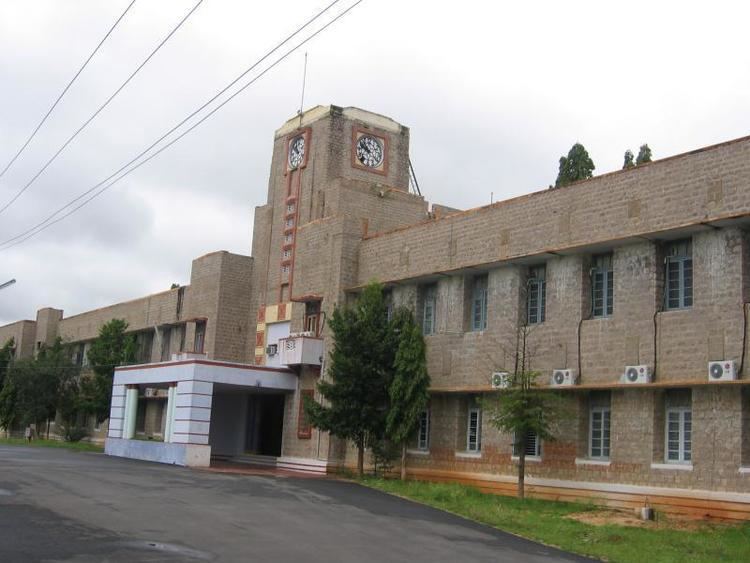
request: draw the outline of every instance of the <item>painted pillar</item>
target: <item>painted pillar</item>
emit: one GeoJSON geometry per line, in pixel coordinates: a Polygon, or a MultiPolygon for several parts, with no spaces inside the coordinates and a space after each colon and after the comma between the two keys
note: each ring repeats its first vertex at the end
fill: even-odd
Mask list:
{"type": "Polygon", "coordinates": [[[124,385],[115,384],[113,388],[109,421],[109,425],[108,438],[122,438],[123,434],[123,428],[125,408],[126,390],[124,385]]]}
{"type": "Polygon", "coordinates": [[[172,442],[172,434],[175,402],[176,386],[171,385],[168,389],[168,397],[166,411],[166,419],[164,435],[164,442],[172,442]]]}
{"type": "Polygon", "coordinates": [[[175,392],[175,403],[174,418],[172,426],[172,442],[181,443],[197,445],[209,445],[209,435],[213,389],[213,383],[187,380],[178,382],[175,392]]]}
{"type": "Polygon", "coordinates": [[[138,387],[128,387],[126,391],[125,408],[125,417],[123,431],[123,439],[133,439],[135,435],[136,422],[137,418],[138,398],[138,387]]]}

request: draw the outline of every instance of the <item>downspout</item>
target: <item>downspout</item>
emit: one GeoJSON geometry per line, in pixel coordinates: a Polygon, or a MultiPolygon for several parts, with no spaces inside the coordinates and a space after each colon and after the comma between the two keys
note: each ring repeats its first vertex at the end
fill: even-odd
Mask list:
{"type": "Polygon", "coordinates": [[[584,320],[590,320],[593,316],[593,291],[594,291],[592,279],[593,269],[589,269],[590,288],[589,311],[588,315],[584,317],[583,314],[578,324],[577,335],[577,358],[578,362],[577,377],[580,379],[582,375],[582,360],[581,356],[582,350],[581,340],[582,324],[584,320]]]}
{"type": "Polygon", "coordinates": [[[747,335],[748,321],[747,304],[746,302],[742,304],[743,312],[743,327],[742,348],[739,375],[743,375],[747,344],[747,335]]]}

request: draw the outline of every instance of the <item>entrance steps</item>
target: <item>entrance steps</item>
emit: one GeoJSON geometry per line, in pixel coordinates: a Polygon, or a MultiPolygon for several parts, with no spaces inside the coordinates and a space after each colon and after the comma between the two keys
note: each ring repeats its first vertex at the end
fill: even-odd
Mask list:
{"type": "Polygon", "coordinates": [[[326,474],[328,471],[329,463],[325,460],[312,459],[308,458],[284,457],[279,457],[251,454],[241,454],[236,456],[220,455],[212,456],[212,460],[243,464],[254,467],[276,469],[299,472],[321,474],[326,474]]]}

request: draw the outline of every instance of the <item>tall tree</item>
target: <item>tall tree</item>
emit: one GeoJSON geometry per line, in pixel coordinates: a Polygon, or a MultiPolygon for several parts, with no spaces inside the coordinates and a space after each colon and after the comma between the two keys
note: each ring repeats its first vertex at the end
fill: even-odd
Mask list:
{"type": "Polygon", "coordinates": [[[624,156],[624,160],[623,169],[627,169],[632,167],[635,166],[634,161],[634,157],[633,152],[629,149],[625,151],[624,156]]]}
{"type": "Polygon", "coordinates": [[[306,413],[312,425],[343,439],[352,440],[358,451],[357,469],[360,476],[364,474],[364,449],[370,442],[381,438],[384,434],[388,400],[388,390],[392,377],[393,351],[389,349],[389,324],[387,317],[382,285],[373,282],[367,286],[352,307],[337,307],[332,314],[329,324],[334,340],[327,377],[318,384],[318,388],[327,405],[321,404],[307,397],[305,404],[306,413]]]}
{"type": "Polygon", "coordinates": [[[82,410],[94,415],[99,423],[109,417],[114,371],[117,366],[126,365],[135,361],[135,337],[131,334],[125,334],[129,324],[121,319],[112,319],[100,328],[98,337],[92,343],[87,357],[93,373],[87,375],[81,379],[81,406],[82,410]]]}
{"type": "Polygon", "coordinates": [[[647,143],[640,146],[638,154],[636,158],[636,165],[647,163],[652,161],[652,152],[647,143]]]}
{"type": "Polygon", "coordinates": [[[570,150],[567,157],[561,157],[559,161],[559,169],[557,178],[555,183],[555,187],[561,187],[580,180],[591,178],[594,170],[595,166],[584,146],[579,143],[575,143],[570,150]]]}
{"type": "Polygon", "coordinates": [[[59,409],[63,408],[63,401],[69,399],[69,395],[61,392],[64,382],[76,380],[79,374],[78,369],[72,362],[69,351],[58,338],[52,346],[42,346],[35,357],[14,362],[11,366],[0,396],[0,424],[9,429],[15,424],[27,425],[35,424],[38,430],[44,421],[53,420],[59,409]]]}
{"type": "Polygon", "coordinates": [[[513,435],[513,447],[518,455],[518,482],[517,494],[522,500],[525,496],[525,471],[526,451],[530,435],[535,435],[537,440],[554,440],[556,425],[565,413],[559,396],[547,390],[540,389],[536,383],[540,374],[530,370],[530,349],[527,341],[529,334],[529,326],[519,327],[516,342],[515,362],[516,368],[510,379],[508,387],[500,390],[483,402],[489,412],[489,423],[499,430],[513,435]]]}
{"type": "Polygon", "coordinates": [[[394,362],[394,376],[389,389],[390,404],[387,419],[386,431],[389,438],[401,446],[401,480],[406,479],[406,453],[407,443],[417,429],[421,413],[426,409],[429,398],[428,391],[430,380],[426,364],[426,349],[421,327],[416,324],[410,310],[394,316],[394,320],[403,317],[397,332],[398,344],[394,362]]]}
{"type": "Polygon", "coordinates": [[[15,340],[11,336],[0,349],[0,393],[2,390],[4,381],[14,356],[15,340]]]}

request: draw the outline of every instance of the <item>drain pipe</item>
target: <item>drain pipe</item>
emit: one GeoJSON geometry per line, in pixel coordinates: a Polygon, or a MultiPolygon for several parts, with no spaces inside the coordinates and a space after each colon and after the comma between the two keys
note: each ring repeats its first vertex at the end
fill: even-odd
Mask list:
{"type": "Polygon", "coordinates": [[[579,382],[582,375],[582,349],[581,340],[582,324],[584,320],[590,320],[593,316],[593,293],[594,289],[593,284],[593,268],[589,269],[590,288],[589,311],[587,316],[582,316],[578,323],[577,334],[577,362],[578,364],[577,375],[579,382]]]}
{"type": "Polygon", "coordinates": [[[748,315],[747,308],[748,302],[742,303],[743,311],[743,326],[742,349],[740,367],[739,374],[743,376],[746,352],[747,342],[748,315]]]}

